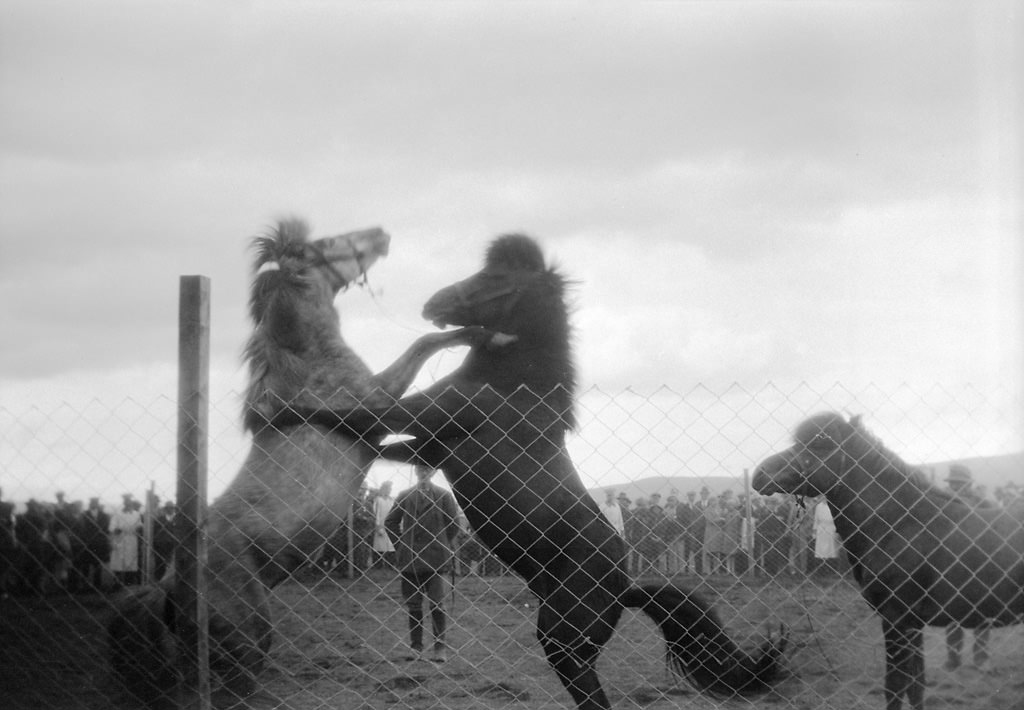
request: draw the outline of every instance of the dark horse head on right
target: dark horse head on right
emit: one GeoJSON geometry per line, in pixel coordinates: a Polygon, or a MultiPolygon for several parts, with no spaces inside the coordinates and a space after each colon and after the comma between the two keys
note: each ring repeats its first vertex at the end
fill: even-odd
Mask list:
{"type": "Polygon", "coordinates": [[[548,265],[536,241],[523,234],[507,234],[494,239],[487,250],[483,269],[475,274],[440,290],[431,297],[423,308],[423,317],[438,326],[479,326],[513,337],[501,341],[500,347],[475,349],[466,365],[470,370],[486,371],[488,380],[497,386],[496,376],[510,387],[526,384],[534,391],[549,397],[548,401],[561,400],[563,417],[571,428],[575,423],[571,404],[577,382],[571,349],[571,329],[565,296],[571,284],[556,268],[548,265]]]}

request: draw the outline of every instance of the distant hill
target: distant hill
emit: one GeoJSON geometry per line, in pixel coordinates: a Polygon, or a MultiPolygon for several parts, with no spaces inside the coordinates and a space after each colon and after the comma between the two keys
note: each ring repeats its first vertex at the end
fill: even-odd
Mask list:
{"type": "MultiPolygon", "coordinates": [[[[654,476],[619,484],[590,489],[592,496],[601,503],[609,487],[617,493],[624,492],[634,501],[639,497],[648,498],[654,493],[660,493],[663,502],[670,494],[675,493],[682,499],[691,490],[699,494],[700,487],[707,486],[713,496],[729,488],[736,494],[743,493],[744,483],[742,477],[711,476],[705,477],[673,476],[654,476]]],[[[1010,454],[945,461],[920,465],[931,477],[936,485],[945,486],[945,479],[951,463],[960,463],[970,467],[977,485],[985,486],[986,492],[990,498],[994,489],[1013,481],[1024,487],[1024,451],[1010,454]]]]}

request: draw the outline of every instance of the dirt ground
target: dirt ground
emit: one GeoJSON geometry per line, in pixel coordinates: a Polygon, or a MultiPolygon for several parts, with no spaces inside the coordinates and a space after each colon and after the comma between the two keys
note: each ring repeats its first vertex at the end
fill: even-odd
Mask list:
{"type": "MultiPolygon", "coordinates": [[[[450,657],[448,664],[402,660],[407,635],[397,579],[377,571],[369,578],[287,582],[274,592],[278,636],[272,655],[275,664],[262,675],[263,691],[250,703],[253,710],[338,708],[342,710],[514,708],[524,710],[570,707],[569,699],[544,660],[533,634],[534,600],[517,577],[459,577],[451,602],[450,657]]],[[[853,710],[882,708],[881,682],[884,657],[879,624],[850,582],[843,580],[774,581],[677,579],[696,588],[715,604],[733,635],[752,646],[765,624],[790,628],[789,677],[768,694],[750,701],[706,699],[666,670],[660,633],[642,614],[628,610],[598,663],[601,677],[614,707],[654,710],[760,707],[801,710],[826,707],[853,710]]],[[[11,598],[0,601],[0,707],[14,710],[129,709],[136,705],[109,675],[103,629],[110,610],[106,597],[11,598]]],[[[984,673],[968,665],[953,673],[941,669],[944,653],[942,629],[926,630],[927,708],[1007,710],[1024,708],[1024,627],[995,630],[991,636],[992,668],[984,673]]]]}

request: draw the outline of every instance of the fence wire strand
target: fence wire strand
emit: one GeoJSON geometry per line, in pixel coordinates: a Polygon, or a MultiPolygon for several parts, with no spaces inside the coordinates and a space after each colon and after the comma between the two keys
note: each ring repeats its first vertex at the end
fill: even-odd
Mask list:
{"type": "MultiPolygon", "coordinates": [[[[943,489],[955,463],[966,464],[977,496],[1008,510],[1021,508],[1024,462],[1013,410],[971,388],[777,386],[606,391],[592,387],[576,398],[578,423],[565,445],[593,500],[588,503],[621,535],[624,572],[641,583],[677,583],[706,599],[741,649],[753,652],[774,629],[788,628],[787,676],[770,693],[773,707],[880,708],[885,658],[880,620],[866,602],[822,499],[758,495],[749,485],[758,460],[790,446],[793,426],[824,408],[864,415],[874,434],[909,461],[919,462],[925,485],[943,489]]],[[[346,509],[309,507],[324,494],[316,477],[279,489],[270,480],[211,540],[211,627],[214,673],[229,688],[232,663],[254,664],[260,670],[246,691],[257,708],[475,708],[513,705],[525,710],[573,705],[547,661],[535,629],[541,598],[481,539],[442,473],[417,488],[415,467],[377,462],[346,509]],[[257,605],[245,585],[218,584],[235,564],[258,566],[253,572],[277,583],[257,605]],[[409,560],[428,555],[423,530],[440,530],[444,561],[412,572],[409,560]],[[263,637],[261,624],[235,623],[235,607],[272,620],[273,634],[263,637]],[[281,515],[310,521],[286,532],[280,528],[281,515]]],[[[119,676],[107,629],[138,584],[154,588],[172,565],[176,539],[173,502],[174,404],[162,399],[151,403],[129,400],[0,412],[0,707],[63,708],[138,707],[140,701],[119,676]]],[[[924,641],[928,702],[968,708],[1024,707],[1024,633],[1019,625],[969,631],[959,648],[949,643],[946,628],[926,627],[924,641]]],[[[614,708],[722,707],[743,702],[702,695],[667,669],[663,635],[645,614],[627,608],[598,660],[598,673],[614,708]]],[[[237,394],[213,402],[210,489],[217,496],[229,487],[253,441],[237,432],[237,394]]],[[[530,518],[536,540],[559,545],[563,521],[540,514],[530,518]]],[[[151,705],[176,702],[150,668],[151,705]]],[[[166,613],[121,617],[121,624],[169,625],[166,613]]],[[[120,663],[143,665],[153,660],[124,646],[120,663]]],[[[588,576],[568,591],[599,588],[604,580],[588,576]]],[[[608,554],[576,546],[562,554],[608,554]]],[[[162,608],[138,595],[138,608],[162,608]]]]}

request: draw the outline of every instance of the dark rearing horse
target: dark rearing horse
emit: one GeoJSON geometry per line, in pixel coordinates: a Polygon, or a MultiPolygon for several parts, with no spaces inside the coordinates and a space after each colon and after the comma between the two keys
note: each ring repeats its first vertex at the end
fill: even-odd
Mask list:
{"type": "Polygon", "coordinates": [[[640,608],[662,628],[672,666],[702,690],[721,695],[751,695],[767,689],[778,675],[778,660],[786,641],[768,642],[759,654],[749,656],[730,639],[713,610],[693,591],[667,584],[635,586],[623,569],[624,541],[617,535],[583,485],[566,449],[566,434],[575,424],[573,405],[575,382],[563,275],[546,265],[539,246],[528,237],[510,234],[491,243],[482,272],[437,292],[424,307],[423,317],[439,325],[479,325],[499,333],[489,344],[474,347],[460,368],[428,389],[394,402],[391,406],[283,412],[272,421],[280,427],[300,419],[374,438],[385,433],[410,434],[413,438],[384,448],[385,457],[421,462],[443,470],[478,537],[502,560],[523,577],[540,602],[536,633],[551,666],[580,709],[601,710],[611,707],[595,670],[596,658],[612,634],[625,607],[640,608]]]}
{"type": "Polygon", "coordinates": [[[764,495],[780,492],[804,496],[825,496],[864,597],[882,619],[886,655],[885,692],[887,710],[899,709],[905,694],[913,710],[923,709],[925,680],[922,630],[925,625],[944,626],[954,622],[968,628],[1009,625],[1024,621],[1024,526],[1003,509],[980,510],[929,484],[922,474],[890,451],[854,417],[848,422],[836,412],[815,415],[796,427],[793,446],[762,461],[755,470],[753,488],[764,495]]]}

